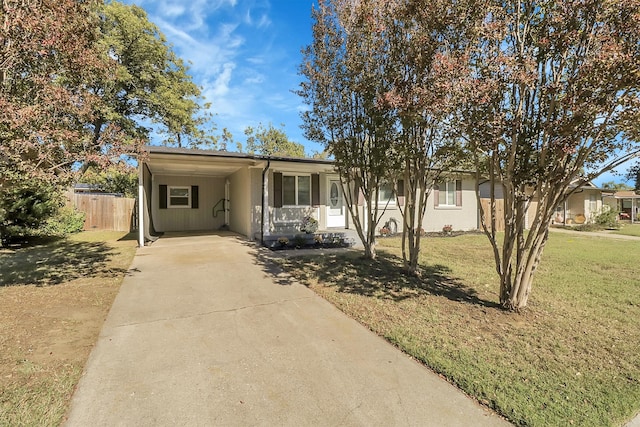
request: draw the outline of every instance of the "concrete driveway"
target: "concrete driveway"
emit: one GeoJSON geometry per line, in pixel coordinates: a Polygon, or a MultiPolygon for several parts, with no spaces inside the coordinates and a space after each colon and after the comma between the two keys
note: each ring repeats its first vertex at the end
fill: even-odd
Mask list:
{"type": "Polygon", "coordinates": [[[66,426],[244,426],[248,425],[319,426],[499,426],[508,424],[347,316],[305,287],[292,282],[284,275],[276,275],[268,262],[261,261],[263,252],[236,235],[228,233],[217,235],[166,236],[149,247],[140,248],[110,312],[73,399],[66,426]]]}

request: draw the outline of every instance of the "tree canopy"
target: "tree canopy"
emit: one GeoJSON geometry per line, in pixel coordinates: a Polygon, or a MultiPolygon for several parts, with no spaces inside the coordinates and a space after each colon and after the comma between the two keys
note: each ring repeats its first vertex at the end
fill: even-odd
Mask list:
{"type": "Polygon", "coordinates": [[[312,44],[303,51],[304,59],[299,71],[305,78],[298,93],[311,108],[302,114],[306,137],[325,146],[327,151],[335,160],[335,166],[341,177],[342,188],[353,223],[365,248],[365,256],[375,259],[375,233],[384,209],[377,209],[380,189],[384,183],[390,182],[399,169],[399,159],[393,152],[396,130],[389,109],[381,105],[380,100],[388,90],[388,44],[383,31],[379,31],[385,12],[384,3],[377,9],[374,2],[332,1],[321,1],[312,13],[314,19],[312,44]],[[367,209],[362,214],[357,206],[361,195],[367,209]]]}
{"type": "Polygon", "coordinates": [[[210,123],[205,115],[199,88],[193,84],[182,61],[176,57],[164,37],[139,7],[113,2],[62,0],[32,0],[20,1],[2,0],[0,7],[2,24],[0,34],[0,185],[9,185],[28,176],[61,183],[70,178],[78,164],[108,167],[127,154],[136,155],[149,138],[149,128],[154,125],[167,144],[192,146],[216,141],[202,128],[210,123]]]}
{"type": "Polygon", "coordinates": [[[250,126],[245,128],[244,132],[247,138],[245,150],[247,153],[273,156],[292,157],[301,158],[305,157],[305,149],[303,145],[299,143],[290,140],[284,131],[283,126],[279,129],[275,128],[270,122],[266,127],[261,123],[255,128],[250,126]]]}
{"type": "Polygon", "coordinates": [[[79,2],[71,0],[13,1],[3,0],[0,5],[2,23],[0,37],[0,185],[19,181],[29,176],[55,180],[68,177],[73,164],[87,159],[104,160],[110,156],[136,150],[135,146],[126,148],[117,129],[111,127],[97,138],[93,138],[86,125],[92,122],[94,112],[104,107],[100,99],[87,85],[98,77],[108,79],[115,67],[99,52],[98,41],[100,36],[97,16],[94,12],[95,3],[79,2]]]}
{"type": "MultiPolygon", "coordinates": [[[[402,176],[409,191],[405,201],[405,228],[409,228],[410,265],[420,245],[413,228],[423,221],[412,212],[421,213],[422,197],[437,180],[431,171],[451,168],[459,158],[452,163],[437,153],[451,154],[451,147],[462,146],[467,154],[466,164],[476,170],[476,182],[488,181],[491,189],[490,220],[481,224],[493,248],[500,285],[500,302],[507,310],[519,310],[526,306],[534,274],[541,258],[555,209],[580,186],[640,154],[640,0],[573,0],[565,1],[515,0],[467,0],[452,2],[357,0],[323,0],[314,11],[313,42],[305,51],[300,73],[306,78],[298,92],[311,107],[302,115],[307,138],[324,144],[334,157],[343,182],[348,205],[357,205],[361,196],[368,211],[366,236],[359,231],[369,255],[374,242],[379,187],[402,176]],[[506,225],[504,235],[497,233],[498,214],[506,225]],[[504,210],[498,210],[497,198],[503,197],[504,210]]],[[[358,211],[351,211],[355,227],[359,230],[358,211]]]]}
{"type": "Polygon", "coordinates": [[[115,70],[110,79],[99,78],[94,81],[92,89],[103,101],[104,108],[95,112],[93,123],[94,133],[97,138],[106,124],[114,124],[124,131],[128,137],[148,139],[149,127],[153,125],[163,144],[196,148],[215,144],[216,140],[205,126],[211,126],[210,117],[203,109],[210,107],[204,101],[199,88],[194,84],[185,64],[174,52],[156,25],[149,21],[145,11],[136,5],[127,5],[111,0],[99,8],[101,34],[99,44],[101,53],[115,63],[115,70]]]}
{"type": "Polygon", "coordinates": [[[640,161],[632,166],[631,166],[627,172],[626,177],[627,180],[633,181],[635,190],[640,190],[640,161]]]}
{"type": "Polygon", "coordinates": [[[492,191],[491,224],[482,224],[493,247],[500,281],[500,302],[507,309],[518,310],[526,306],[534,274],[542,256],[554,210],[582,184],[623,163],[639,152],[637,132],[640,115],[640,4],[637,0],[544,1],[527,0],[523,1],[481,1],[477,6],[484,14],[468,54],[469,73],[461,95],[460,126],[468,142],[469,151],[474,156],[478,177],[489,179],[492,188],[503,187],[505,232],[503,238],[496,233],[495,220],[498,213],[492,191]],[[535,211],[534,220],[527,224],[528,210],[535,211]]]}

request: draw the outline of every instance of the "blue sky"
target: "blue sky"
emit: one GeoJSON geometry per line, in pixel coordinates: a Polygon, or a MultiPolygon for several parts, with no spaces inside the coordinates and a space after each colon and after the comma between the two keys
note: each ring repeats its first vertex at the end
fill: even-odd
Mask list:
{"type": "MultiPolygon", "coordinates": [[[[211,102],[218,134],[226,127],[233,135],[235,140],[244,144],[246,138],[243,132],[246,127],[272,123],[278,129],[282,123],[289,138],[304,145],[308,155],[323,149],[320,145],[306,140],[301,129],[300,111],[305,108],[301,98],[291,91],[298,89],[301,78],[297,72],[302,59],[300,50],[311,42],[311,10],[314,0],[195,0],[188,1],[170,0],[125,0],[125,3],[136,4],[146,11],[150,20],[160,28],[178,56],[190,65],[190,72],[195,83],[201,86],[207,101],[211,102]]],[[[596,186],[608,181],[622,182],[623,176],[606,174],[595,181],[596,186]]]]}
{"type": "Polygon", "coordinates": [[[301,98],[291,91],[297,89],[301,79],[298,75],[298,67],[301,62],[300,50],[311,42],[311,17],[312,0],[195,0],[188,1],[168,0],[125,0],[129,4],[136,4],[146,11],[151,22],[155,23],[164,34],[176,53],[190,66],[190,73],[195,83],[201,86],[206,99],[211,105],[219,135],[225,127],[230,130],[236,140],[244,143],[246,138],[243,132],[246,127],[271,123],[278,128],[284,123],[284,130],[290,139],[305,145],[308,154],[322,150],[321,146],[306,140],[300,127],[302,122],[299,114],[304,105],[301,98]]]}

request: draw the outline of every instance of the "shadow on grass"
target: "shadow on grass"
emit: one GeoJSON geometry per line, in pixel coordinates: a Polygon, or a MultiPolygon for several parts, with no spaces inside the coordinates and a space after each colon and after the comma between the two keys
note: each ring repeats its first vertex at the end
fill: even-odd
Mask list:
{"type": "Polygon", "coordinates": [[[41,286],[55,285],[65,282],[87,276],[98,277],[109,277],[127,272],[123,269],[110,267],[109,262],[114,253],[109,246],[101,242],[81,242],[65,240],[61,240],[47,245],[0,252],[0,286],[34,285],[41,286]]]}
{"type": "Polygon", "coordinates": [[[267,249],[255,251],[256,263],[279,284],[288,285],[292,284],[289,274],[302,283],[306,285],[315,280],[325,286],[336,286],[339,292],[356,294],[399,301],[426,294],[446,297],[449,300],[498,309],[499,304],[479,297],[476,291],[451,275],[451,270],[443,265],[422,266],[422,277],[418,278],[404,273],[402,259],[394,255],[379,251],[376,260],[370,260],[363,257],[360,252],[346,249],[337,251],[327,252],[321,250],[307,251],[300,255],[294,251],[284,251],[275,255],[267,249]]]}

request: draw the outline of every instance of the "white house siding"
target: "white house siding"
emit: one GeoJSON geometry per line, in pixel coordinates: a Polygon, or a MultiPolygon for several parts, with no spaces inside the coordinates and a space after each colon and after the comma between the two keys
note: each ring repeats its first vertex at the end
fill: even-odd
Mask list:
{"type": "MultiPolygon", "coordinates": [[[[274,207],[275,202],[273,190],[273,178],[274,170],[270,169],[268,173],[268,192],[269,220],[268,229],[269,233],[293,233],[298,232],[303,218],[310,215],[319,221],[319,227],[321,228],[320,218],[324,207],[322,197],[324,174],[320,173],[319,188],[321,206],[284,206],[278,208],[274,207]]],[[[290,171],[278,164],[279,167],[278,172],[285,174],[310,175],[317,172],[312,172],[292,170],[290,171]]],[[[261,185],[258,190],[262,192],[261,185]]]]}
{"type": "Polygon", "coordinates": [[[253,208],[251,204],[252,200],[251,195],[251,170],[245,167],[240,169],[228,177],[230,185],[229,204],[230,211],[229,214],[229,226],[232,231],[242,234],[246,236],[251,236],[252,227],[251,220],[252,212],[253,208]]]}
{"type": "Polygon", "coordinates": [[[458,207],[434,207],[434,194],[432,193],[429,198],[425,218],[423,225],[424,230],[428,232],[441,231],[444,225],[451,225],[454,230],[474,230],[479,228],[479,212],[475,189],[475,181],[468,179],[462,179],[462,206],[458,207]]]}
{"type": "Polygon", "coordinates": [[[250,175],[251,182],[247,190],[250,194],[250,202],[251,216],[250,220],[251,228],[251,233],[247,236],[257,236],[259,237],[261,229],[262,207],[262,168],[252,168],[250,171],[251,177],[250,175]]]}
{"type": "MultiPolygon", "coordinates": [[[[427,207],[423,222],[422,227],[426,232],[434,232],[441,231],[445,225],[451,225],[454,230],[465,230],[465,231],[478,229],[479,225],[478,220],[478,210],[477,201],[475,193],[475,181],[463,178],[462,183],[462,206],[435,206],[433,191],[429,196],[427,203],[427,207]]],[[[386,209],[377,227],[378,230],[389,221],[395,220],[398,226],[398,231],[402,230],[402,217],[401,212],[396,204],[389,204],[386,209]]],[[[381,203],[378,207],[383,208],[385,205],[381,203]]]]}
{"type": "Polygon", "coordinates": [[[213,207],[219,200],[224,198],[225,178],[196,177],[192,176],[175,176],[153,175],[152,207],[155,230],[163,232],[180,231],[215,230],[224,224],[224,212],[218,213],[217,217],[213,218],[213,207]],[[159,209],[159,192],[160,185],[175,186],[198,186],[199,200],[199,205],[198,209],[186,208],[173,208],[159,209]]]}
{"type": "Polygon", "coordinates": [[[584,191],[577,190],[579,191],[570,196],[567,202],[567,217],[575,221],[575,217],[580,214],[584,215],[586,219],[586,222],[592,221],[595,216],[602,207],[602,203],[600,193],[598,190],[585,189],[584,191]],[[591,209],[590,202],[590,195],[595,195],[596,199],[595,209],[591,209]]]}

